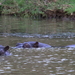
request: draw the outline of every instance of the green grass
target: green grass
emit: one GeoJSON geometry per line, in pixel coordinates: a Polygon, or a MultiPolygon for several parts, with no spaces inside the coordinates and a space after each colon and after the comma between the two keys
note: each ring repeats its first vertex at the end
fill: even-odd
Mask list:
{"type": "Polygon", "coordinates": [[[75,0],[69,0],[69,2],[67,3],[70,7],[69,6],[66,10],[65,8],[65,11],[68,11],[68,13],[72,13],[75,12],[75,0]]]}
{"type": "Polygon", "coordinates": [[[68,13],[71,13],[75,11],[75,0],[57,0],[57,2],[49,2],[45,4],[44,0],[0,0],[0,1],[3,5],[6,5],[6,6],[11,7],[12,5],[13,9],[12,8],[8,10],[8,9],[4,9],[4,13],[11,13],[14,12],[14,11],[19,13],[24,12],[22,15],[24,16],[25,15],[27,16],[27,15],[30,15],[32,17],[32,16],[38,16],[38,14],[46,15],[42,12],[41,9],[44,9],[44,10],[51,9],[51,10],[56,8],[60,9],[63,8],[65,11],[68,11],[68,13]],[[68,5],[70,6],[68,7],[68,5]],[[16,7],[16,8],[15,7],[16,7]],[[15,11],[16,10],[16,11],[15,11]],[[11,12],[10,12],[11,11],[11,12]]]}
{"type": "Polygon", "coordinates": [[[64,10],[69,12],[67,13],[71,13],[75,12],[75,4],[69,4],[71,7],[64,10]]]}

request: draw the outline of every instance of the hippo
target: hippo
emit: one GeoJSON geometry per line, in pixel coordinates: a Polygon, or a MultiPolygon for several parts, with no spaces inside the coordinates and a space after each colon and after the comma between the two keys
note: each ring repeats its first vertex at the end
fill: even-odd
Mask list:
{"type": "Polygon", "coordinates": [[[75,48],[75,44],[71,45],[64,46],[68,48],[70,47],[71,48],[75,48]]]}
{"type": "Polygon", "coordinates": [[[28,41],[30,42],[18,43],[16,44],[16,48],[47,48],[52,47],[50,45],[43,43],[35,41],[28,41]]]}
{"type": "Polygon", "coordinates": [[[0,56],[8,56],[12,54],[8,51],[9,47],[10,46],[5,46],[5,47],[1,45],[0,46],[0,56]]]}

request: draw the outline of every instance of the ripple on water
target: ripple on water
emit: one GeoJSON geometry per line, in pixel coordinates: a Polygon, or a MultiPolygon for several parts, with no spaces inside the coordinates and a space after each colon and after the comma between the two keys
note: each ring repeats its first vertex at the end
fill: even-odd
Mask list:
{"type": "Polygon", "coordinates": [[[75,37],[75,33],[70,32],[72,33],[69,32],[65,32],[67,33],[60,33],[50,34],[44,35],[46,34],[33,34],[21,33],[0,33],[0,36],[5,36],[3,37],[12,36],[22,37],[29,38],[35,38],[33,37],[42,38],[52,38],[50,39],[55,38],[74,38],[75,37]]]}
{"type": "Polygon", "coordinates": [[[32,49],[15,49],[11,50],[13,54],[12,56],[14,57],[8,56],[10,57],[3,57],[3,61],[2,59],[0,63],[1,66],[0,73],[4,73],[13,75],[13,73],[17,75],[21,75],[19,74],[22,73],[27,75],[31,74],[36,75],[34,74],[39,75],[37,74],[42,75],[47,75],[45,74],[50,75],[56,75],[54,74],[61,75],[66,75],[70,73],[70,75],[74,74],[75,69],[74,65],[75,67],[75,59],[74,61],[75,57],[73,48],[71,51],[71,48],[68,52],[68,48],[63,49],[65,48],[36,48],[38,49],[34,48],[32,49]]]}

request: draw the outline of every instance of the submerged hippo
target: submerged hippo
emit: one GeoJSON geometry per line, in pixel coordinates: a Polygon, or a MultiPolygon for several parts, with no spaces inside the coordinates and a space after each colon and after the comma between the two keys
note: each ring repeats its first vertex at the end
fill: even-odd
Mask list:
{"type": "Polygon", "coordinates": [[[17,43],[16,47],[19,48],[48,48],[52,46],[49,45],[44,43],[33,41],[28,41],[30,42],[18,43],[17,43]]]}
{"type": "Polygon", "coordinates": [[[1,45],[0,46],[0,56],[9,56],[10,54],[9,50],[8,52],[9,46],[5,46],[5,47],[1,45]]]}
{"type": "Polygon", "coordinates": [[[71,45],[64,46],[68,48],[70,48],[68,47],[75,48],[75,44],[71,45]]]}

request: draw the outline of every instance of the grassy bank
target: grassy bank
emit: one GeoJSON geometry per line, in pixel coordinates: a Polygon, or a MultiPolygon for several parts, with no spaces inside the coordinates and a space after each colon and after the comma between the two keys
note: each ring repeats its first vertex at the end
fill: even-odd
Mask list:
{"type": "Polygon", "coordinates": [[[46,13],[47,15],[46,11],[49,10],[52,12],[53,10],[55,12],[56,9],[62,9],[63,11],[67,11],[67,13],[71,13],[75,12],[75,0],[0,0],[0,2],[3,4],[1,5],[5,8],[1,8],[4,10],[2,10],[2,14],[6,14],[7,16],[7,14],[11,15],[15,15],[29,17],[46,17],[46,13]]]}

